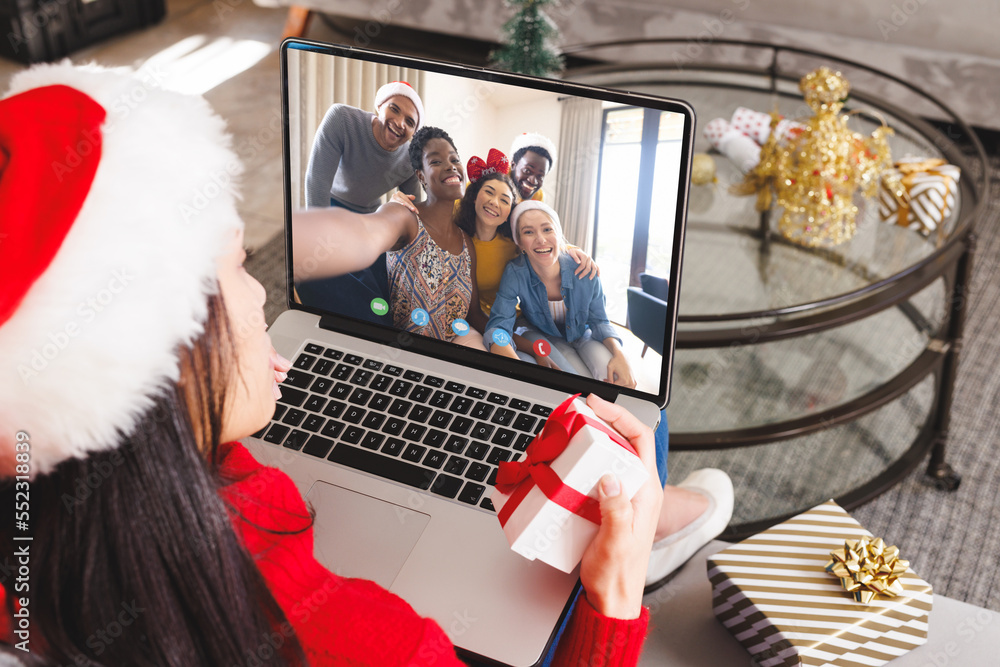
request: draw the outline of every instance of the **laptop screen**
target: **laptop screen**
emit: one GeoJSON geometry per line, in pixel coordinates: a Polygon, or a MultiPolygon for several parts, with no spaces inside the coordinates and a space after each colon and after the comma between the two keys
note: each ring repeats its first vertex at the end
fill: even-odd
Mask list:
{"type": "Polygon", "coordinates": [[[695,115],[684,102],[291,39],[282,48],[286,217],[291,307],[319,314],[322,326],[572,392],[595,391],[609,398],[623,392],[665,405],[668,398],[695,115]]]}

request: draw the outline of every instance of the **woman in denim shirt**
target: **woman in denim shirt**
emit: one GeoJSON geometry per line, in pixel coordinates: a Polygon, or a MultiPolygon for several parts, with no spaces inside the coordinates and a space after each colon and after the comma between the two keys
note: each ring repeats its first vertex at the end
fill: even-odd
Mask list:
{"type": "MultiPolygon", "coordinates": [[[[544,203],[529,200],[517,205],[510,215],[513,238],[523,252],[521,256],[509,262],[503,274],[484,335],[484,341],[492,352],[513,358],[519,358],[511,343],[518,303],[525,319],[552,343],[552,358],[561,369],[584,371],[583,367],[572,360],[575,355],[594,378],[633,389],[637,384],[621,347],[621,340],[607,317],[601,281],[581,279],[573,274],[578,265],[565,251],[558,214],[544,203]]],[[[530,339],[530,331],[522,335],[530,339]]]]}

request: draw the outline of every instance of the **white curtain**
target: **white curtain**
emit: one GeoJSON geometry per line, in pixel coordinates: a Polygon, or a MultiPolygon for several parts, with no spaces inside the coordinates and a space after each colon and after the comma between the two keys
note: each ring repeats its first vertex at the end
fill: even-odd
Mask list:
{"type": "Polygon", "coordinates": [[[603,117],[601,101],[571,97],[562,99],[561,124],[557,158],[554,208],[560,216],[566,240],[590,253],[593,235],[598,167],[603,117]]]}
{"type": "Polygon", "coordinates": [[[300,82],[296,96],[294,86],[290,86],[289,105],[289,139],[292,191],[295,195],[295,208],[305,206],[304,177],[316,130],[330,106],[338,102],[374,112],[374,98],[379,87],[393,81],[407,81],[423,99],[424,93],[423,73],[419,70],[353,60],[298,50],[289,50],[288,74],[290,83],[300,82]]]}

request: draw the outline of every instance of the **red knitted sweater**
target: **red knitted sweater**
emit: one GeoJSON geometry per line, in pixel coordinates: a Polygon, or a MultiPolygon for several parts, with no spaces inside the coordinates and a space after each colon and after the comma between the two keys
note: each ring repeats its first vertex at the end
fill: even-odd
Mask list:
{"type": "MultiPolygon", "coordinates": [[[[402,599],[370,581],[341,578],[323,567],[314,559],[312,528],[292,534],[275,534],[267,530],[287,531],[307,527],[309,520],[305,503],[291,479],[277,469],[262,466],[237,442],[221,447],[221,471],[225,477],[237,480],[219,491],[233,509],[233,526],[255,559],[271,591],[291,625],[275,630],[288,638],[294,630],[312,665],[461,665],[447,636],[433,620],[422,618],[402,599]]],[[[636,665],[648,625],[648,612],[645,608],[637,620],[618,620],[602,616],[581,596],[558,647],[555,665],[591,664],[592,657],[610,667],[636,665]]]]}

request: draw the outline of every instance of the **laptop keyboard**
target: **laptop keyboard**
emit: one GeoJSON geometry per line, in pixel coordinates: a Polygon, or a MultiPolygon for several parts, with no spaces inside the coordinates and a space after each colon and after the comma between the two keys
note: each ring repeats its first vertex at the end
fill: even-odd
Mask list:
{"type": "Polygon", "coordinates": [[[524,451],[551,412],[551,408],[483,388],[449,380],[309,342],[290,368],[270,424],[253,436],[277,446],[281,446],[489,510],[494,509],[485,489],[495,484],[498,464],[524,451]]]}

